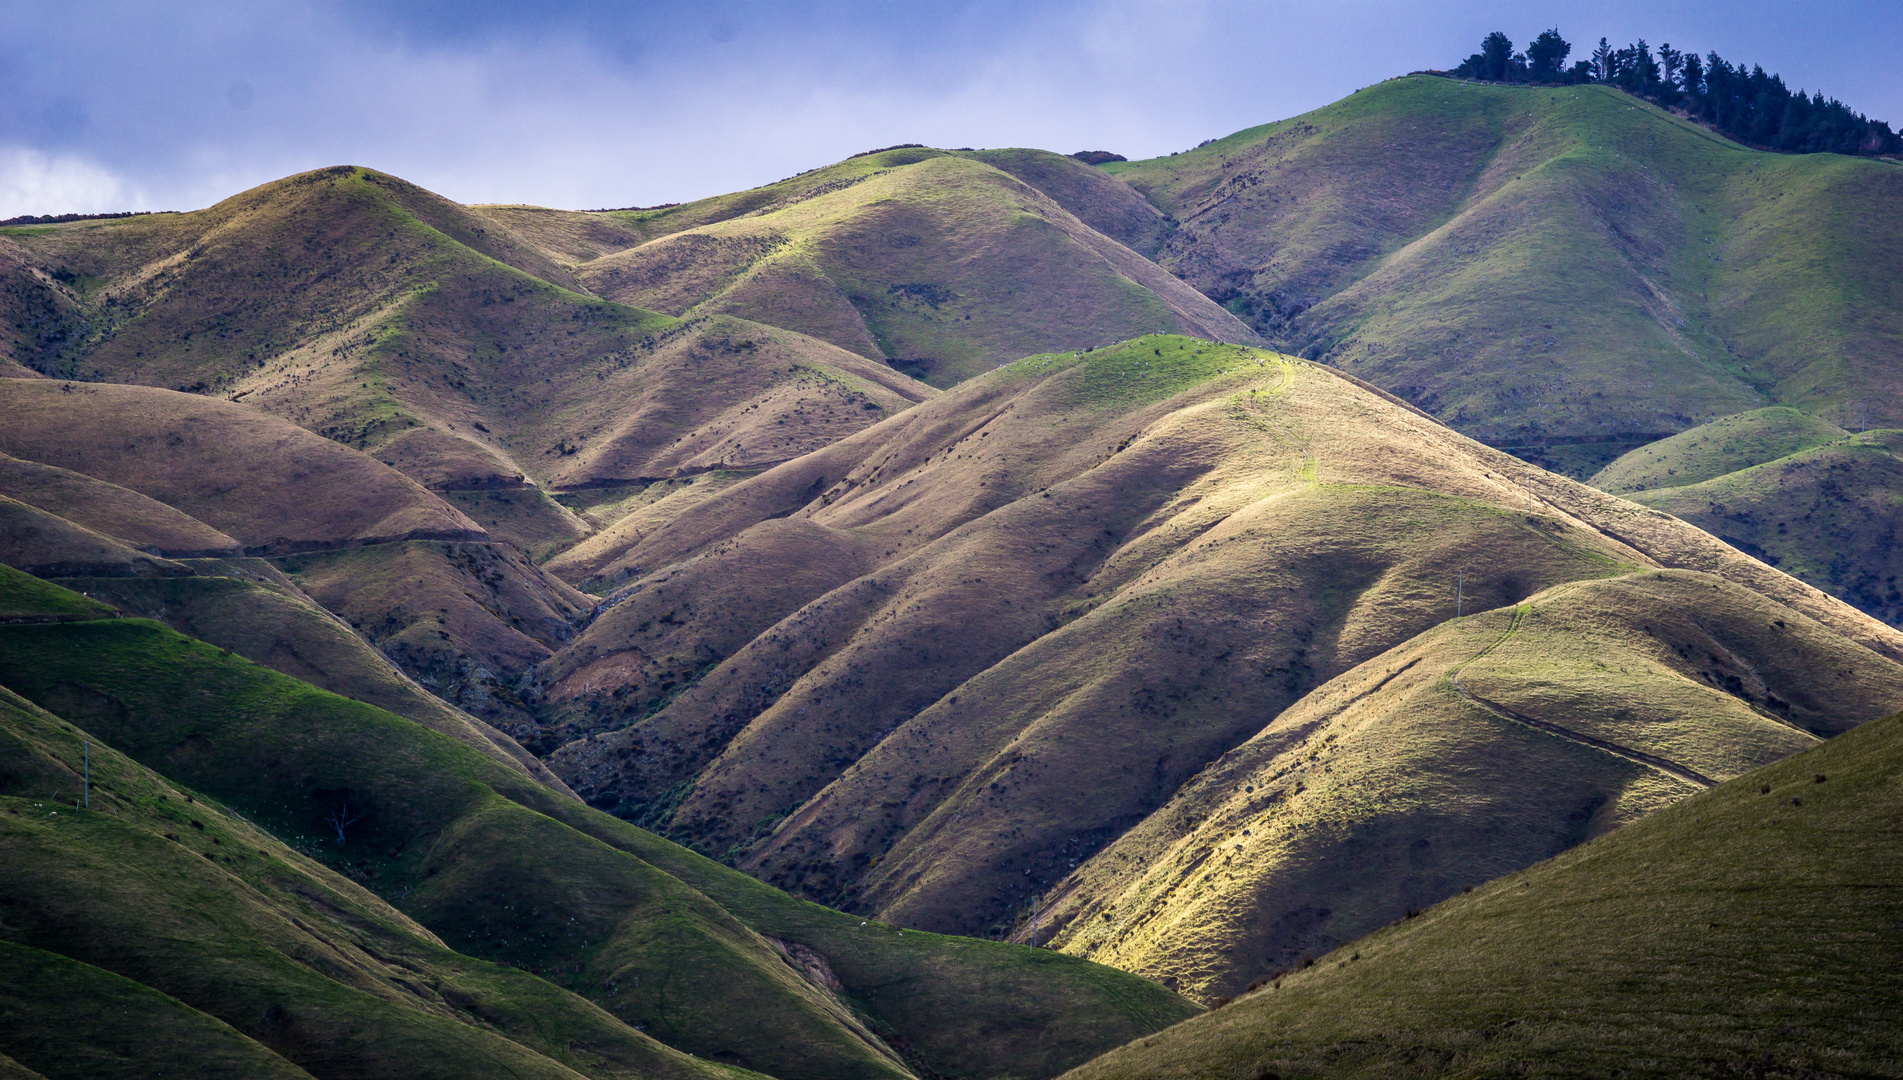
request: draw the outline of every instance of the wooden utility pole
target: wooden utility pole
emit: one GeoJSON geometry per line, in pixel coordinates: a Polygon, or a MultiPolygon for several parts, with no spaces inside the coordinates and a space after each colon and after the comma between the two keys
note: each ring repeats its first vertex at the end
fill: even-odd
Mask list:
{"type": "Polygon", "coordinates": [[[1457,618],[1462,615],[1464,604],[1464,569],[1457,572],[1457,618]]]}
{"type": "Polygon", "coordinates": [[[90,742],[83,742],[84,752],[83,799],[85,808],[90,809],[90,742]]]}

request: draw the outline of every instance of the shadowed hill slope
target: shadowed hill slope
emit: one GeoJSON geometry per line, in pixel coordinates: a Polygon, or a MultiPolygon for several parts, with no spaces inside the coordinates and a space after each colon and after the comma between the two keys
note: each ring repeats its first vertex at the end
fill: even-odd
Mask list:
{"type": "Polygon", "coordinates": [[[1556,586],[1513,606],[1444,624],[1362,664],[1315,691],[1182,787],[1168,804],[1053,888],[1042,921],[1052,946],[1150,975],[1205,1000],[1228,995],[1472,885],[1502,876],[1739,774],[1785,757],[1903,704],[1903,669],[1780,605],[1705,573],[1665,571],[1556,586]]]}
{"type": "Polygon", "coordinates": [[[191,560],[183,565],[189,575],[161,578],[125,576],[52,577],[55,582],[112,605],[122,614],[153,619],[181,632],[318,687],[387,710],[462,743],[555,789],[567,790],[542,762],[494,727],[454,707],[407,676],[392,658],[297,588],[280,570],[264,559],[191,560]]]}
{"type": "MultiPolygon", "coordinates": [[[[1026,354],[1054,348],[1094,345],[1158,330],[1247,343],[1258,340],[1242,323],[1129,248],[1092,228],[1053,198],[978,156],[908,148],[857,158],[799,179],[799,195],[764,189],[762,206],[732,195],[724,214],[698,204],[642,215],[642,224],[665,235],[579,266],[577,276],[599,295],[672,314],[727,313],[808,333],[944,387],[1026,354]]],[[[1065,179],[1067,200],[1133,239],[1148,240],[1153,220],[1128,194],[1113,202],[1114,187],[1047,165],[1028,152],[997,160],[1048,184],[1065,179]]]]}
{"type": "MultiPolygon", "coordinates": [[[[0,474],[0,488],[122,533],[124,544],[150,548],[167,536],[158,530],[231,537],[255,555],[276,557],[301,590],[347,621],[412,675],[448,701],[515,730],[527,721],[505,690],[521,672],[551,656],[569,637],[590,600],[534,566],[523,553],[493,539],[437,495],[394,468],[267,413],[239,404],[154,388],[44,380],[0,380],[0,406],[20,421],[0,432],[0,451],[14,456],[0,474]]],[[[125,566],[153,560],[133,553],[60,561],[54,553],[29,564],[53,576],[122,576],[125,566]]]]}
{"type": "Polygon", "coordinates": [[[238,555],[242,547],[234,539],[157,500],[75,471],[0,455],[0,493],[73,522],[120,539],[151,554],[174,557],[238,555]]]}
{"type": "MultiPolygon", "coordinates": [[[[1903,430],[1877,430],[1828,440],[1806,438],[1807,448],[1742,467],[1695,482],[1626,492],[1632,501],[1671,513],[1893,625],[1903,624],[1903,595],[1897,578],[1903,571],[1903,459],[1903,430]]],[[[1623,482],[1645,480],[1644,463],[1623,482]]],[[[1703,428],[1684,434],[1695,437],[1703,428]]]]}
{"type": "MultiPolygon", "coordinates": [[[[432,934],[465,954],[457,963],[501,973],[552,1001],[594,1000],[580,1010],[610,1028],[593,1039],[645,1044],[628,1024],[701,1057],[762,1067],[776,1076],[907,1076],[911,1060],[939,1075],[1050,1075],[1107,1045],[1190,1014],[1195,1007],[1142,980],[1054,954],[895,930],[805,904],[520,779],[456,744],[374,708],[326,694],[140,620],[6,626],[0,679],[143,763],[240,813],[241,844],[212,823],[187,835],[189,847],[241,864],[273,834],[369,888],[366,892],[297,855],[294,862],[360,897],[344,910],[371,904],[441,949],[432,934]]],[[[120,942],[115,962],[173,986],[211,975],[170,967],[160,931],[169,897],[106,904],[115,917],[62,902],[62,879],[38,864],[7,882],[45,927],[58,920],[66,930],[19,943],[45,950],[53,940],[120,942]]],[[[282,1015],[303,1018],[312,1047],[326,1046],[318,1017],[286,986],[282,1015]]],[[[244,1009],[245,979],[221,982],[230,1009],[244,1009]]],[[[474,1009],[509,1036],[507,1020],[443,993],[451,1008],[474,1009]]],[[[551,1013],[538,1034],[562,1047],[582,1033],[549,1035],[549,1023],[574,1023],[551,1013]]],[[[243,1014],[247,1025],[288,1025],[260,1006],[243,1014]]],[[[379,1053],[378,1039],[342,1040],[350,1053],[379,1053]]],[[[120,796],[120,778],[104,777],[96,802],[120,796]]],[[[331,1074],[376,1075],[360,1064],[332,1066],[331,1074]]],[[[206,910],[238,909],[212,899],[206,910]]]]}
{"type": "Polygon", "coordinates": [[[222,401],[151,388],[35,380],[0,380],[0,407],[13,419],[0,434],[0,450],[18,458],[91,476],[161,502],[240,541],[256,554],[427,537],[457,540],[487,539],[475,524],[407,477],[277,418],[222,401]]]}
{"type": "Polygon", "coordinates": [[[184,574],[190,572],[174,561],[147,555],[110,536],[81,526],[31,505],[0,495],[0,561],[31,573],[50,576],[90,574],[156,576],[184,574]]]}
{"type": "Polygon", "coordinates": [[[1796,757],[1740,777],[1544,863],[1493,882],[1340,949],[1220,1010],[1120,1049],[1068,1074],[1076,1080],[1257,1076],[1622,1075],[1647,1076],[1732,1075],[1872,1076],[1897,1073],[1903,1006],[1893,974],[1903,957],[1892,929],[1903,915],[1903,873],[1896,838],[1903,799],[1903,720],[1891,717],[1847,733],[1796,757]]]}
{"type": "Polygon", "coordinates": [[[1823,154],[1791,156],[1752,151],[1610,88],[1488,86],[1423,75],[1389,80],[1313,113],[1242,132],[1172,157],[1103,166],[1180,222],[1157,256],[1161,264],[1243,316],[1278,345],[1340,366],[1401,395],[1467,434],[1579,477],[1633,447],[1740,410],[1780,403],[1843,422],[1859,407],[1875,422],[1896,423],[1898,341],[1903,341],[1903,170],[1891,163],[1823,154]]]}
{"type": "Polygon", "coordinates": [[[672,1050],[620,1023],[597,1006],[526,974],[450,952],[437,937],[372,894],[246,821],[141,767],[82,730],[0,688],[0,755],[4,756],[0,845],[6,852],[6,922],[0,925],[0,1011],[0,1050],[49,1077],[143,1075],[168,1067],[187,1075],[334,1077],[513,1075],[556,1078],[661,1076],[681,1079],[746,1075],[672,1050]],[[92,772],[91,794],[77,807],[60,797],[78,793],[81,758],[92,772]]]}
{"type": "MultiPolygon", "coordinates": [[[[834,446],[726,489],[634,543],[612,564],[633,579],[590,627],[538,673],[555,736],[573,739],[549,760],[584,798],[730,857],[774,882],[921,928],[993,932],[1021,924],[1031,900],[1168,800],[1183,784],[1324,682],[1454,616],[1456,579],[1464,572],[1465,603],[1491,609],[1559,584],[1669,566],[1708,572],[1888,667],[1903,654],[1898,633],[1684,524],[1477,446],[1402,405],[1317,366],[1237,347],[1152,336],[1091,353],[1036,356],[968,383],[834,446]]],[[[1875,716],[1880,706],[1854,697],[1840,715],[1875,716]]]]}

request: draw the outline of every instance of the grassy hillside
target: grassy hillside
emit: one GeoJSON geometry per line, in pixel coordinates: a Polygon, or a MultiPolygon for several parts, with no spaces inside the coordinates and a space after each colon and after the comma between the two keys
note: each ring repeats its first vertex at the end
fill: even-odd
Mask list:
{"type": "MultiPolygon", "coordinates": [[[[1816,619],[1820,633],[1884,671],[1903,655],[1896,632],[1681,523],[1492,452],[1329,370],[1270,353],[1152,336],[1094,352],[1035,356],[983,377],[815,454],[724,489],[635,540],[607,564],[628,580],[588,629],[537,672],[558,773],[594,804],[660,828],[803,894],[923,928],[996,933],[1022,929],[1034,899],[1160,807],[1203,769],[1330,679],[1451,619],[1462,575],[1466,605],[1496,609],[1558,585],[1671,566],[1707,572],[1784,619],[1816,619]]],[[[1718,726],[1703,729],[1708,752],[1754,764],[1745,734],[1718,726]]],[[[1880,685],[1845,696],[1839,716],[1868,717],[1892,706],[1880,685]]],[[[1399,901],[1390,866],[1355,887],[1399,901]]]]}
{"type": "Polygon", "coordinates": [[[0,939],[0,1051],[44,1076],[145,1076],[167,1067],[188,1075],[328,1077],[516,1075],[544,1077],[716,1077],[735,1073],[667,1049],[578,997],[528,975],[454,953],[433,935],[361,887],[297,852],[255,825],[130,761],[84,731],[0,688],[0,750],[5,763],[0,838],[10,870],[1,886],[9,912],[0,939]],[[91,794],[81,799],[77,765],[89,758],[91,794]]]}
{"type": "MultiPolygon", "coordinates": [[[[40,514],[39,505],[66,515],[7,530],[13,564],[57,577],[188,572],[131,549],[197,548],[200,554],[237,543],[256,556],[272,556],[306,592],[445,700],[515,730],[528,723],[509,686],[568,639],[590,599],[534,566],[525,553],[488,535],[436,493],[391,466],[243,404],[153,388],[43,380],[0,380],[0,402],[22,421],[0,433],[0,450],[17,456],[0,463],[0,492],[13,491],[36,505],[6,504],[12,516],[40,514]],[[80,520],[117,533],[90,538],[80,520]]],[[[253,628],[216,631],[207,620],[197,631],[247,640],[253,628]]],[[[534,488],[481,493],[510,499],[534,488]]],[[[245,655],[284,651],[266,641],[245,655]]],[[[244,621],[237,605],[218,611],[244,621]]]]}
{"type": "Polygon", "coordinates": [[[1059,883],[1045,900],[1042,929],[1054,947],[1143,973],[1205,1000],[1225,997],[1421,908],[1617,828],[1716,783],[1785,757],[1903,704],[1903,670],[1788,609],[1710,575],[1672,570],[1561,585],[1511,606],[1443,624],[1323,685],[1183,786],[1166,805],[1059,883]]]}
{"type": "Polygon", "coordinates": [[[159,576],[183,574],[189,571],[173,561],[143,554],[114,538],[76,524],[22,502],[0,495],[0,561],[31,573],[51,576],[80,574],[149,575],[159,576]]]}
{"type": "Polygon", "coordinates": [[[1771,407],[1720,419],[1627,453],[1587,480],[1595,487],[1617,494],[1688,486],[1843,439],[1848,433],[1827,421],[1787,407],[1771,407]]]}
{"type": "Polygon", "coordinates": [[[0,493],[76,524],[113,537],[150,554],[173,557],[237,555],[242,547],[236,540],[155,499],[75,471],[11,457],[0,457],[0,493]]]}
{"type": "Polygon", "coordinates": [[[1241,315],[1280,346],[1324,359],[1401,395],[1467,434],[1578,477],[1588,475],[1629,449],[1722,416],[1779,403],[1844,424],[1861,410],[1875,423],[1897,423],[1897,348],[1903,337],[1902,172],[1892,163],[1825,155],[1779,155],[1748,150],[1608,87],[1505,87],[1414,75],[1387,81],[1304,116],[1237,133],[1181,155],[1105,166],[1179,221],[1158,262],[1241,315]]]}
{"type": "MultiPolygon", "coordinates": [[[[557,795],[457,743],[371,707],[330,695],[139,619],[0,627],[0,681],[85,727],[91,736],[238,814],[247,852],[269,835],[330,868],[365,902],[394,904],[477,967],[493,964],[549,999],[590,998],[624,1041],[642,1042],[625,1024],[703,1058],[757,1067],[776,1076],[906,1076],[916,1065],[942,1075],[1050,1075],[1114,1043],[1188,1015],[1194,1007],[1156,986],[1082,961],[1012,947],[905,933],[807,905],[557,795]]],[[[158,950],[166,940],[150,900],[101,898],[117,922],[59,901],[72,887],[38,864],[11,884],[65,928],[58,936],[13,940],[37,948],[84,933],[115,942],[154,979],[209,979],[197,970],[172,971],[158,950]]],[[[220,856],[233,837],[215,831],[190,835],[220,856]]],[[[385,1052],[376,1038],[341,1039],[356,1054],[385,1052]]],[[[276,990],[288,1015],[302,1016],[301,993],[276,990]]],[[[204,898],[204,912],[239,910],[221,899],[204,898]]],[[[376,1073],[357,1063],[336,1067],[354,1076],[376,1073]]],[[[228,979],[223,992],[243,996],[247,985],[228,979]]],[[[328,1044],[312,1016],[311,1045],[328,1044]]]]}
{"type": "Polygon", "coordinates": [[[1877,430],[1824,443],[1698,482],[1627,493],[1633,501],[1671,513],[1893,625],[1903,624],[1903,595],[1897,582],[1903,566],[1898,537],[1903,524],[1903,431],[1877,430]]]}
{"type": "Polygon", "coordinates": [[[1899,1072],[1898,940],[1890,930],[1899,918],[1898,777],[1903,766],[1903,719],[1892,717],[1849,732],[1792,759],[1747,774],[1521,873],[1507,876],[1341,948],[1216,1012],[1104,1056],[1069,1075],[1076,1078],[1151,1077],[1474,1075],[1735,1075],[1878,1076],[1899,1072]]]}
{"type": "Polygon", "coordinates": [[[264,185],[201,212],[1,232],[13,286],[0,297],[16,334],[14,359],[53,376],[143,384],[220,395],[282,416],[337,442],[370,452],[437,492],[502,491],[508,499],[464,499],[499,534],[539,552],[569,544],[590,531],[529,482],[572,486],[649,480],[714,462],[757,469],[814,448],[930,392],[886,367],[794,333],[730,319],[678,320],[588,296],[570,272],[504,226],[392,177],[362,169],[335,167],[264,185]]]}
{"type": "Polygon", "coordinates": [[[113,616],[113,610],[110,605],[35,577],[5,564],[0,564],[0,622],[48,622],[97,619],[113,616]]]}
{"type": "Polygon", "coordinates": [[[519,550],[500,544],[456,544],[410,541],[280,557],[275,563],[300,590],[337,615],[434,694],[514,732],[527,721],[511,687],[524,672],[551,657],[574,633],[574,624],[589,611],[588,599],[535,567],[519,550]]]}
{"type": "Polygon", "coordinates": [[[316,603],[267,560],[193,560],[186,564],[191,575],[159,578],[130,576],[58,578],[52,580],[95,600],[104,601],[123,614],[153,619],[181,632],[318,687],[387,710],[458,741],[507,766],[561,790],[562,784],[540,761],[499,730],[448,703],[449,686],[441,697],[408,678],[387,653],[316,603]]]}
{"type": "Polygon", "coordinates": [[[560,263],[576,267],[664,236],[752,214],[768,213],[823,195],[881,170],[938,157],[959,157],[980,162],[1020,179],[1102,234],[1146,256],[1151,255],[1170,226],[1162,213],[1128,186],[1069,156],[1033,149],[950,151],[908,147],[897,151],[863,155],[762,187],[667,207],[611,211],[569,211],[522,205],[478,205],[468,209],[498,223],[560,263]]]}
{"type": "Polygon", "coordinates": [[[1065,189],[1069,202],[1133,239],[1147,243],[1157,217],[1126,193],[1030,154],[994,155],[997,167],[977,156],[908,149],[855,158],[782,186],[751,193],[636,216],[657,238],[578,266],[577,276],[599,295],[676,315],[727,313],[807,333],[944,387],[1031,352],[1104,343],[1153,331],[1190,333],[1220,340],[1256,341],[1249,329],[1146,259],[1087,225],[1057,201],[1012,175],[1005,167],[1065,189]]]}
{"type": "Polygon", "coordinates": [[[237,540],[255,554],[423,537],[457,540],[487,539],[475,525],[407,476],[270,415],[223,401],[144,387],[84,384],[51,380],[0,380],[0,405],[13,420],[0,434],[0,450],[15,457],[82,474],[145,496],[237,540]]]}

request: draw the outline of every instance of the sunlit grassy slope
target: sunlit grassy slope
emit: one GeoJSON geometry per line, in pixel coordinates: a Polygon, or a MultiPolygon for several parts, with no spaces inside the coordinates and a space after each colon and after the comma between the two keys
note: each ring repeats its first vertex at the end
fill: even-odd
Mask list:
{"type": "Polygon", "coordinates": [[[1053,889],[1042,924],[1055,946],[1164,979],[1205,1000],[1227,995],[1472,885],[1497,878],[1734,776],[1797,752],[1903,703],[1903,668],[1744,588],[1702,573],[1658,571],[1553,587],[1513,606],[1446,623],[1357,667],[1314,692],[1182,787],[1168,803],[1053,889]]]}
{"type": "Polygon", "coordinates": [[[1064,207],[1068,203],[1130,241],[1151,243],[1161,215],[1078,163],[1031,151],[964,154],[906,148],[857,158],[762,189],[657,211],[610,215],[656,238],[577,266],[577,278],[600,295],[675,315],[724,312],[810,334],[944,386],[1040,350],[1099,344],[1157,330],[1252,343],[1256,337],[1234,317],[1064,207]],[[1060,189],[1062,204],[1032,184],[1060,189]]]}
{"type": "Polygon", "coordinates": [[[32,576],[5,564],[0,564],[0,622],[41,622],[95,619],[112,616],[113,610],[110,605],[32,576]]]}
{"type": "MultiPolygon", "coordinates": [[[[1893,673],[1903,637],[1864,615],[1744,556],[1695,528],[1491,451],[1326,368],[1261,351],[1155,335],[1092,352],[1037,355],[966,384],[825,450],[724,489],[600,559],[613,592],[605,613],[539,673],[557,772],[594,804],[657,827],[803,894],[928,929],[1025,933],[1036,899],[1319,686],[1466,611],[1497,609],[1559,585],[1674,567],[1709,573],[1722,590],[1692,595],[1710,620],[1745,602],[1787,622],[1816,620],[1820,639],[1893,673]]],[[[1509,724],[1481,737],[1474,754],[1514,764],[1445,799],[1449,833],[1475,826],[1494,797],[1512,806],[1522,771],[1616,796],[1627,776],[1590,755],[1548,757],[1509,724]]],[[[1711,721],[1693,739],[1734,772],[1791,747],[1711,721]]],[[[1407,903],[1406,866],[1387,863],[1343,887],[1343,903],[1378,913],[1407,903]]],[[[1837,727],[1893,709],[1898,686],[1881,679],[1844,694],[1826,710],[1837,727]]],[[[1516,857],[1523,863],[1591,833],[1565,831],[1571,805],[1516,857]]],[[[1558,714],[1616,712],[1622,698],[1590,680],[1558,714]]],[[[1696,694],[1668,706],[1677,724],[1720,699],[1696,694]]],[[[1258,968],[1261,958],[1237,952],[1212,983],[1258,968]]],[[[1489,867],[1454,859],[1455,874],[1483,876],[1489,867]]]]}
{"type": "Polygon", "coordinates": [[[1787,407],[1771,407],[1720,419],[1627,453],[1591,477],[1588,483],[1616,494],[1689,486],[1845,438],[1848,432],[1827,421],[1787,407]]]}
{"type": "MultiPolygon", "coordinates": [[[[1899,591],[1898,575],[1903,573],[1903,459],[1903,430],[1878,430],[1826,440],[1824,431],[1806,438],[1796,451],[1773,456],[1782,447],[1772,442],[1757,453],[1760,461],[1726,459],[1739,467],[1721,472],[1722,465],[1714,462],[1697,483],[1663,483],[1648,490],[1627,490],[1629,499],[1673,514],[1893,625],[1903,623],[1903,592],[1899,591]]],[[[1656,479],[1659,465],[1690,456],[1666,450],[1658,466],[1647,463],[1648,446],[1620,460],[1596,481],[1635,485],[1656,479]]],[[[1709,442],[1727,444],[1733,441],[1730,433],[1715,432],[1709,442]]],[[[1679,437],[1697,439],[1708,429],[1698,428],[1679,437]]]]}
{"type": "Polygon", "coordinates": [[[1465,433],[1582,477],[1630,448],[1732,413],[1780,403],[1842,423],[1863,409],[1873,423],[1903,423],[1897,382],[1903,323],[1903,169],[1893,163],[1828,155],[1775,155],[1748,150],[1608,87],[1511,87],[1417,75],[1386,81],[1310,114],[1238,133],[1181,155],[1103,167],[1134,186],[1180,223],[1157,259],[1290,350],[1324,358],[1407,398],[1465,433]]]}
{"type": "Polygon", "coordinates": [[[1888,1076],[1903,1070],[1903,1001],[1894,973],[1903,961],[1894,927],[1903,915],[1903,870],[1896,838],[1903,825],[1903,719],[1893,717],[1863,726],[1791,759],[1745,775],[1521,873],[1512,874],[1320,957],[1319,962],[1207,1015],[1104,1056],[1069,1075],[1079,1080],[1109,1078],[1508,1075],[1561,1076],[1888,1076]]]}
{"type": "MultiPolygon", "coordinates": [[[[462,1009],[537,1052],[551,1043],[588,1075],[621,1075],[588,1060],[618,1043],[678,1063],[636,1030],[678,1049],[788,1077],[1050,1075],[1109,1045],[1194,1012],[1194,1007],[1151,983],[1056,954],[895,930],[804,903],[558,795],[458,744],[369,706],[328,694],[139,619],[0,627],[0,682],[86,729],[103,784],[80,827],[122,830],[141,803],[111,769],[110,745],[231,816],[171,824],[190,850],[175,856],[196,867],[201,846],[216,859],[210,883],[174,882],[176,873],[124,874],[76,904],[73,875],[101,874],[107,862],[143,866],[140,843],[174,851],[158,835],[111,839],[99,865],[57,862],[87,845],[46,835],[25,838],[10,865],[8,939],[142,981],[230,1024],[319,1075],[378,1075],[428,1055],[400,1012],[383,1005],[378,1038],[326,978],[363,987],[348,946],[341,963],[296,944],[295,922],[268,910],[275,901],[218,882],[284,861],[354,899],[317,904],[326,925],[344,913],[354,941],[376,931],[354,912],[368,909],[434,947],[438,962],[511,980],[526,1016],[553,1009],[523,1034],[478,996],[465,1002],[435,984],[435,968],[374,937],[365,944],[384,983],[421,999],[431,1024],[462,1009]],[[169,928],[189,910],[211,927],[180,937],[169,928]],[[259,920],[285,925],[288,942],[256,941],[259,920]],[[326,1030],[351,1021],[361,1028],[353,1039],[326,1030]]],[[[28,766],[19,759],[5,771],[49,817],[73,774],[28,766]]],[[[450,1055],[436,1055],[446,1076],[484,1071],[450,1055]]],[[[503,1053],[466,1038],[467,1052],[503,1053]]],[[[172,816],[192,814],[179,793],[172,816]]]]}

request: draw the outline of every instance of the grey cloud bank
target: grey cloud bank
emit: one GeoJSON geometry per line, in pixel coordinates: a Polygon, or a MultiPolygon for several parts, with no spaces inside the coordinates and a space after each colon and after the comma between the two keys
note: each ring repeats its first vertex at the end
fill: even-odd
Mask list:
{"type": "Polygon", "coordinates": [[[1903,122],[1903,21],[1891,3],[1762,4],[1299,2],[1157,2],[605,4],[569,0],[550,4],[450,3],[8,5],[0,11],[0,215],[199,207],[280,175],[332,164],[366,164],[464,201],[595,207],[675,201],[747,187],[891,142],[1113,150],[1135,157],[1158,154],[1318,106],[1392,74],[1455,64],[1495,27],[1521,41],[1556,23],[1583,54],[1602,33],[1619,43],[1641,37],[1760,64],[1879,118],[1903,122]]]}

